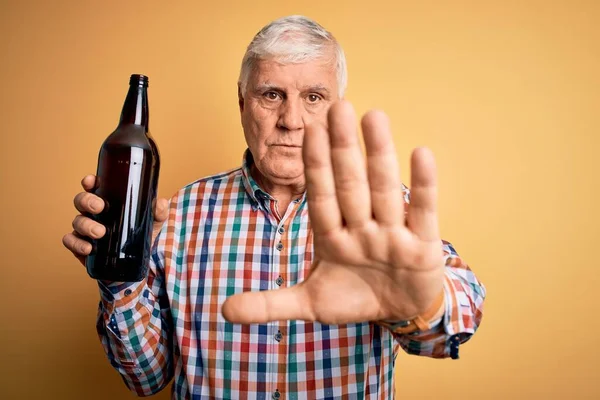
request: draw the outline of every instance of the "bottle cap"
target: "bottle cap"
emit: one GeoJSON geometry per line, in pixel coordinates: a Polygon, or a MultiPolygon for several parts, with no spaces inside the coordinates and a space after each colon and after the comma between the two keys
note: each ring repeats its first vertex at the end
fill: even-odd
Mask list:
{"type": "Polygon", "coordinates": [[[137,85],[143,87],[148,87],[149,85],[149,81],[148,76],[140,74],[132,74],[130,78],[130,85],[137,85]]]}

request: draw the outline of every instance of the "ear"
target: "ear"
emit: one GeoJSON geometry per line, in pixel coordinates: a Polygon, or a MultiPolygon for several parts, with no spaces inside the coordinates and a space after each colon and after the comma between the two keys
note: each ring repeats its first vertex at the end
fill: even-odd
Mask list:
{"type": "Polygon", "coordinates": [[[240,111],[240,113],[243,112],[244,106],[244,99],[241,90],[240,84],[238,84],[238,103],[240,111]]]}

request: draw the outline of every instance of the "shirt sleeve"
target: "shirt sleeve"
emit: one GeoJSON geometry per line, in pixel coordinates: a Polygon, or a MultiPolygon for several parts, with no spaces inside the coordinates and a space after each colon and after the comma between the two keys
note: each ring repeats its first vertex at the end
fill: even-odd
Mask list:
{"type": "Polygon", "coordinates": [[[429,330],[407,334],[393,334],[399,344],[407,353],[435,358],[458,358],[459,346],[468,341],[478,328],[481,323],[483,312],[483,305],[486,294],[485,286],[479,281],[470,268],[457,253],[451,243],[443,240],[443,248],[446,268],[444,287],[445,309],[443,317],[431,323],[429,330]]]}
{"type": "Polygon", "coordinates": [[[168,384],[173,375],[172,346],[172,323],[165,289],[164,274],[162,266],[164,226],[153,247],[147,278],[140,282],[118,282],[107,284],[98,281],[101,298],[99,305],[96,328],[106,354],[111,364],[121,375],[128,388],[139,396],[147,396],[158,392],[168,384]]]}

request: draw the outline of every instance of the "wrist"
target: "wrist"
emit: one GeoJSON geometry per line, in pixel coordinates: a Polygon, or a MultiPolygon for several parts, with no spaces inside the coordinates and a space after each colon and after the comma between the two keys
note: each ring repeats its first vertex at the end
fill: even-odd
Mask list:
{"type": "Polygon", "coordinates": [[[432,304],[426,311],[411,319],[396,321],[379,321],[378,323],[386,327],[396,334],[403,334],[426,331],[432,328],[432,323],[439,320],[443,317],[445,310],[445,297],[444,290],[441,291],[432,304]]]}

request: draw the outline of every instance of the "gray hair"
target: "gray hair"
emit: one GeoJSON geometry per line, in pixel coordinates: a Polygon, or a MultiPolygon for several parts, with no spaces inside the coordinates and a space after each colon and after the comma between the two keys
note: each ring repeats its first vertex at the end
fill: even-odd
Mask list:
{"type": "Polygon", "coordinates": [[[248,46],[242,62],[240,74],[238,82],[242,95],[245,95],[249,76],[258,60],[273,58],[282,63],[299,63],[324,58],[335,63],[339,98],[343,97],[347,84],[347,69],[345,56],[341,47],[333,35],[316,22],[304,16],[295,15],[278,19],[268,24],[258,32],[248,46]]]}

